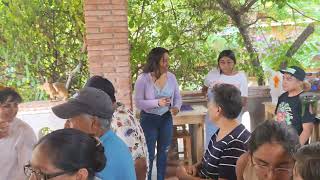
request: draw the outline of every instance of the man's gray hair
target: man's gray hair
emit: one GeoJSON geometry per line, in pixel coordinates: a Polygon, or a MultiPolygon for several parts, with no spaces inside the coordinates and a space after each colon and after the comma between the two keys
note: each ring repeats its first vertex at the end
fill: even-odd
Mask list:
{"type": "MultiPolygon", "coordinates": [[[[112,119],[112,118],[109,119],[98,117],[97,118],[100,124],[100,128],[103,130],[109,130],[111,125],[112,119]]],[[[94,116],[87,114],[83,114],[83,115],[87,116],[88,121],[89,119],[93,119],[94,116]]]]}
{"type": "Polygon", "coordinates": [[[101,129],[105,130],[109,130],[111,125],[112,118],[109,119],[97,117],[98,121],[99,120],[101,127],[101,129]]]}

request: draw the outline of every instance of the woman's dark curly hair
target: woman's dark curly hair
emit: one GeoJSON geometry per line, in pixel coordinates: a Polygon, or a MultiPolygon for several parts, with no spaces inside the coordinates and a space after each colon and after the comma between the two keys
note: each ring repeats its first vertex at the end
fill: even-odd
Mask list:
{"type": "Polygon", "coordinates": [[[155,76],[157,79],[160,78],[161,74],[160,69],[160,61],[165,53],[169,53],[170,52],[166,49],[161,47],[155,47],[157,48],[153,48],[149,53],[147,59],[147,61],[143,69],[143,73],[148,73],[152,72],[156,75],[155,76]]]}

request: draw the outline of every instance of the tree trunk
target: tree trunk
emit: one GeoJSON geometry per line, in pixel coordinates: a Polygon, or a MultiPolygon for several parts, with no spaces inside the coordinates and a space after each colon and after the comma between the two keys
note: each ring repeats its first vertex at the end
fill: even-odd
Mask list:
{"type": "MultiPolygon", "coordinates": [[[[314,31],[314,24],[312,23],[310,23],[299,36],[291,46],[285,55],[289,58],[293,57],[293,56],[303,44],[307,39],[314,31]]],[[[281,62],[280,68],[283,69],[287,68],[287,64],[288,62],[286,60],[281,62]]]]}
{"type": "Polygon", "coordinates": [[[251,62],[253,66],[258,67],[260,66],[260,63],[257,54],[256,56],[256,52],[252,44],[252,43],[251,39],[249,35],[248,28],[242,27],[241,28],[241,24],[239,27],[237,26],[242,37],[244,41],[245,46],[250,56],[251,62]]]}
{"type": "MultiPolygon", "coordinates": [[[[249,54],[250,58],[250,62],[254,69],[258,78],[258,85],[263,85],[264,80],[263,79],[263,71],[259,61],[259,59],[255,50],[252,43],[251,39],[249,35],[249,29],[248,31],[249,26],[245,23],[244,14],[248,12],[243,12],[239,11],[233,7],[229,0],[217,0],[218,3],[223,10],[232,20],[234,25],[238,28],[241,35],[244,41],[244,44],[246,49],[249,54]]],[[[242,8],[248,11],[249,9],[247,8],[249,8],[257,1],[251,1],[250,7],[242,8]]]]}
{"type": "Polygon", "coordinates": [[[256,72],[258,85],[262,85],[264,84],[263,71],[262,67],[260,64],[258,56],[253,46],[250,36],[249,37],[248,27],[244,26],[241,23],[240,25],[236,27],[238,28],[241,35],[244,41],[245,46],[247,51],[248,51],[250,58],[251,62],[250,62],[253,67],[256,70],[253,72],[256,72]]]}
{"type": "Polygon", "coordinates": [[[287,52],[286,55],[288,57],[292,57],[298,50],[306,40],[314,31],[315,30],[314,28],[314,24],[312,23],[310,23],[306,28],[299,36],[291,46],[287,52]]]}

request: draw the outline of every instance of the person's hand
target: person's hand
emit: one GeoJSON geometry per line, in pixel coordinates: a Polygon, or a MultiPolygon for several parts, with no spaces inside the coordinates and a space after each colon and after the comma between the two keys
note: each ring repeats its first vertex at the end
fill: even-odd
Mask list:
{"type": "Polygon", "coordinates": [[[170,104],[170,98],[161,98],[158,100],[158,104],[160,107],[169,106],[170,104]]]}
{"type": "Polygon", "coordinates": [[[188,174],[194,176],[198,175],[197,174],[197,170],[196,166],[192,165],[193,166],[186,166],[185,168],[188,174]]]}
{"type": "Polygon", "coordinates": [[[0,138],[6,137],[8,135],[9,131],[9,123],[7,122],[0,122],[0,138]]]}
{"type": "Polygon", "coordinates": [[[171,108],[170,110],[173,116],[174,114],[174,116],[177,115],[179,113],[179,109],[176,107],[171,108]]]}
{"type": "Polygon", "coordinates": [[[176,175],[179,179],[184,177],[187,176],[188,176],[187,170],[186,170],[184,166],[178,166],[176,171],[176,175]]]}

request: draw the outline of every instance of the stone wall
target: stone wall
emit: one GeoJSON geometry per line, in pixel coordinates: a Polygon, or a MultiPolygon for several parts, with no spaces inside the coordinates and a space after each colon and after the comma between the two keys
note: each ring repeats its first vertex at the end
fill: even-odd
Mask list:
{"type": "Polygon", "coordinates": [[[43,130],[46,129],[51,130],[51,131],[63,128],[66,120],[58,118],[58,117],[54,115],[51,109],[51,107],[52,107],[61,103],[64,103],[61,101],[35,101],[31,102],[21,103],[19,106],[19,111],[17,115],[17,117],[21,119],[31,126],[38,138],[41,138],[43,135],[43,130]]]}

